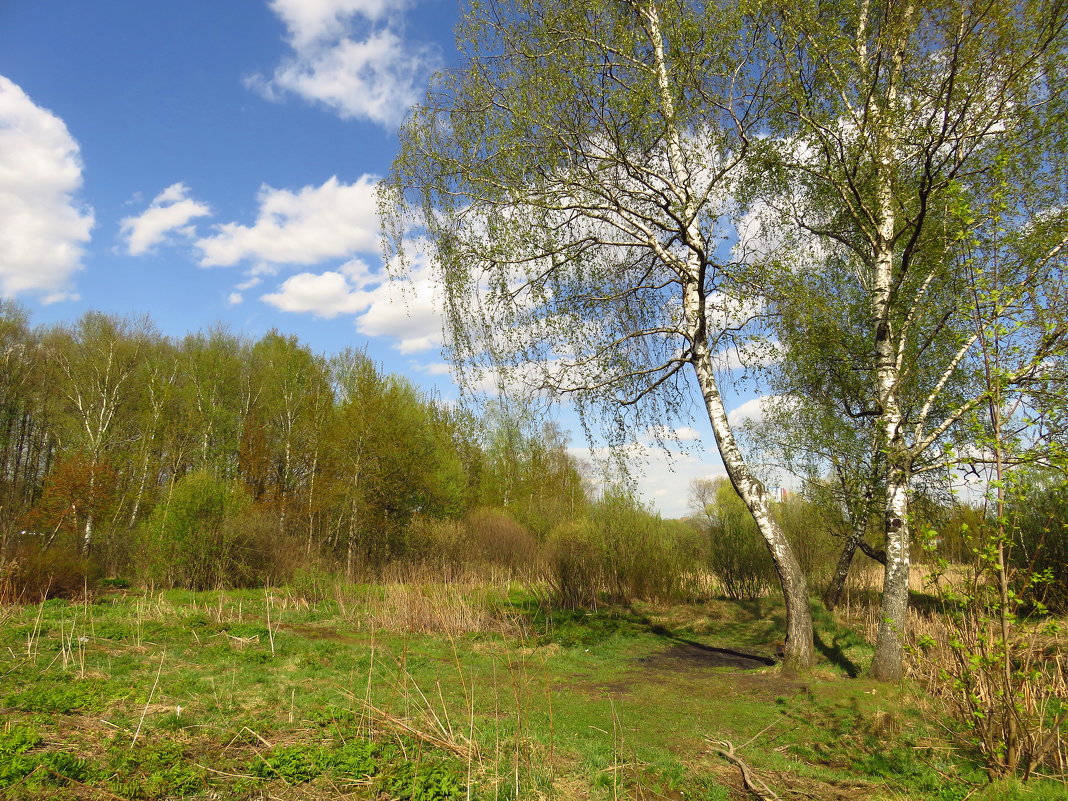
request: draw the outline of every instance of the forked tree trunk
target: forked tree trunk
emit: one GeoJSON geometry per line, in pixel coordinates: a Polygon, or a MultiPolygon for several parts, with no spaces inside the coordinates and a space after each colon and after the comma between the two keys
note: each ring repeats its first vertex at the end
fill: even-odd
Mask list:
{"type": "Polygon", "coordinates": [[[884,551],[878,550],[869,545],[864,538],[867,525],[867,520],[855,523],[854,528],[844,545],[834,572],[823,593],[823,601],[826,608],[831,612],[838,605],[850,567],[858,548],[871,559],[878,562],[885,567],[886,563],[886,555],[884,551]]]}
{"type": "Polygon", "coordinates": [[[858,546],[858,538],[855,531],[850,534],[844,545],[834,572],[823,593],[823,601],[826,609],[832,611],[837,608],[852,561],[858,546]]]}

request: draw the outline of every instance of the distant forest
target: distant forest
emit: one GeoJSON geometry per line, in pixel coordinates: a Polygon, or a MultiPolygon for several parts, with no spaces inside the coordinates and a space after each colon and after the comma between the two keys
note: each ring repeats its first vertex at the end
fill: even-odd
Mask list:
{"type": "MultiPolygon", "coordinates": [[[[442,538],[466,538],[482,526],[508,529],[482,537],[496,543],[511,538],[511,550],[533,547],[564,521],[581,515],[590,502],[589,489],[557,428],[525,425],[498,409],[479,417],[428,396],[402,377],[386,374],[358,349],[326,357],[274,330],[254,341],[218,328],[174,339],[161,335],[150,322],[88,313],[72,324],[33,327],[22,307],[8,303],[0,311],[0,517],[4,559],[22,561],[22,571],[59,585],[106,574],[167,586],[198,587],[284,581],[312,565],[353,576],[438,547],[442,538]],[[462,535],[445,524],[464,520],[462,535]]],[[[451,551],[470,554],[471,542],[452,542],[451,551]]]]}

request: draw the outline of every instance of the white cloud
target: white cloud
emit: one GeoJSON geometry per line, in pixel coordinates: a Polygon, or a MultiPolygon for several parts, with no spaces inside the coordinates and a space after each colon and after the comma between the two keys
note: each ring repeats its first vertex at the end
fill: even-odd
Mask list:
{"type": "Polygon", "coordinates": [[[400,10],[408,4],[391,0],[272,0],[269,5],[285,24],[295,48],[304,48],[319,41],[336,39],[346,34],[352,17],[361,16],[371,21],[379,21],[400,10]]]}
{"type": "Polygon", "coordinates": [[[778,363],[782,358],[778,341],[757,340],[748,342],[739,347],[731,346],[712,355],[713,364],[716,369],[729,371],[759,367],[765,367],[778,363]]]}
{"type": "Polygon", "coordinates": [[[74,195],[82,186],[82,166],[79,147],[62,120],[50,111],[36,105],[20,87],[5,77],[0,76],[0,294],[11,296],[24,292],[43,293],[45,303],[74,297],[71,276],[82,267],[83,245],[89,241],[94,219],[93,210],[75,205],[74,195]]]}
{"type": "Polygon", "coordinates": [[[215,234],[197,240],[196,245],[202,254],[201,266],[230,266],[245,260],[258,262],[257,273],[271,272],[271,265],[286,264],[311,265],[330,259],[346,257],[355,252],[376,252],[379,247],[379,226],[375,194],[376,177],[365,175],[350,185],[332,177],[319,187],[307,186],[295,192],[263,186],[259,194],[259,210],[256,222],[250,226],[233,223],[215,225],[215,234]]]}
{"type": "Polygon", "coordinates": [[[425,241],[412,241],[409,247],[410,267],[404,276],[390,277],[384,269],[374,270],[361,259],[351,259],[336,269],[320,273],[304,272],[286,279],[277,291],[262,296],[262,300],[284,311],[313,314],[320,317],[332,318],[342,314],[356,315],[355,324],[358,331],[367,336],[384,337],[396,340],[394,347],[402,353],[409,354],[440,347],[442,343],[442,316],[443,304],[438,283],[434,280],[425,241]]]}
{"type": "Polygon", "coordinates": [[[319,317],[332,318],[340,314],[353,314],[366,309],[370,302],[369,294],[353,290],[344,274],[339,272],[328,271],[321,274],[301,273],[288,279],[282,284],[280,291],[262,296],[262,300],[284,311],[312,313],[319,317]]]}
{"type": "Polygon", "coordinates": [[[763,420],[767,404],[773,401],[777,396],[759,396],[743,403],[728,414],[728,419],[732,426],[741,426],[747,422],[758,423],[763,420]]]}
{"type": "Polygon", "coordinates": [[[443,376],[451,375],[452,368],[448,363],[442,362],[420,365],[413,365],[415,369],[428,375],[443,376]]]}
{"type": "Polygon", "coordinates": [[[368,120],[387,127],[398,125],[408,107],[417,101],[427,78],[441,63],[437,50],[429,45],[405,41],[399,32],[406,3],[387,0],[273,0],[270,7],[283,21],[293,53],[277,67],[273,77],[251,76],[247,84],[269,99],[276,100],[288,92],[313,102],[322,103],[343,118],[368,120]]]}
{"type": "Polygon", "coordinates": [[[441,307],[436,301],[436,294],[433,288],[422,282],[414,282],[407,286],[398,286],[392,282],[381,285],[373,294],[374,298],[367,311],[357,319],[356,328],[365,335],[390,337],[398,340],[396,347],[404,355],[442,346],[442,330],[441,307]]]}
{"type": "Polygon", "coordinates": [[[194,228],[187,224],[194,218],[211,215],[211,210],[207,205],[188,197],[189,188],[183,183],[179,182],[169,186],[154,198],[147,209],[141,215],[124,218],[120,225],[122,235],[126,238],[128,253],[134,256],[140,255],[148,251],[157,244],[166,240],[168,233],[175,231],[187,237],[194,237],[194,228]]]}
{"type": "Polygon", "coordinates": [[[228,297],[228,301],[230,305],[238,305],[243,302],[243,295],[239,292],[231,292],[228,297]]]}
{"type": "Polygon", "coordinates": [[[650,442],[656,442],[661,440],[685,442],[701,440],[702,435],[697,429],[691,426],[685,426],[677,428],[672,428],[665,426],[655,426],[648,429],[645,437],[643,441],[650,442]]]}
{"type": "MultiPolygon", "coordinates": [[[[366,312],[359,317],[356,324],[357,330],[368,336],[384,336],[399,340],[394,347],[404,355],[442,347],[443,317],[445,305],[441,286],[434,278],[429,243],[424,240],[410,240],[406,245],[408,265],[404,275],[397,280],[382,280],[370,291],[371,299],[366,312]]],[[[369,277],[350,267],[351,280],[369,282],[369,277]]]]}

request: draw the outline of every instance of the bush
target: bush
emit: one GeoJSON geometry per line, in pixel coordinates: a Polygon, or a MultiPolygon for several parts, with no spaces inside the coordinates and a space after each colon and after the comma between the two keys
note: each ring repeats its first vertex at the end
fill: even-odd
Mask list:
{"type": "Polygon", "coordinates": [[[78,596],[95,583],[99,571],[94,563],[63,546],[46,547],[41,542],[26,542],[16,546],[9,558],[0,557],[0,603],[34,603],[53,598],[70,598],[78,596]]]}
{"type": "Polygon", "coordinates": [[[470,513],[465,521],[469,533],[468,537],[475,553],[487,562],[507,568],[514,573],[525,572],[536,569],[540,560],[540,547],[536,539],[506,511],[492,508],[480,508],[470,513]]]}
{"type": "Polygon", "coordinates": [[[473,547],[468,526],[461,522],[452,520],[445,520],[418,515],[413,518],[408,527],[406,539],[407,546],[406,551],[407,560],[412,563],[426,563],[451,569],[455,571],[468,565],[472,560],[473,547]]]}
{"type": "Polygon", "coordinates": [[[690,527],[663,521],[643,508],[628,495],[621,493],[606,493],[605,497],[591,506],[587,518],[558,525],[550,534],[550,584],[558,603],[565,608],[593,607],[603,598],[614,603],[633,600],[682,600],[693,597],[695,590],[694,556],[699,550],[690,527]]]}
{"type": "Polygon", "coordinates": [[[603,583],[600,532],[590,520],[577,520],[559,524],[550,532],[549,543],[551,565],[550,584],[556,603],[565,608],[575,609],[596,606],[603,583]]]}
{"type": "Polygon", "coordinates": [[[246,585],[256,578],[256,567],[263,559],[242,524],[242,518],[252,503],[238,483],[221,480],[204,470],[187,474],[176,484],[169,497],[154,510],[147,523],[144,572],[149,581],[166,586],[196,589],[246,585]]]}
{"type": "Polygon", "coordinates": [[[817,586],[827,583],[836,567],[842,544],[841,540],[836,538],[822,520],[816,506],[799,495],[791,494],[785,500],[772,505],[774,517],[782,528],[810,585],[817,586]]]}
{"type": "Polygon", "coordinates": [[[706,494],[701,499],[702,524],[709,538],[709,566],[727,597],[737,600],[755,598],[763,595],[777,583],[773,564],[765,543],[750,512],[727,479],[718,479],[708,485],[706,494]]]}
{"type": "Polygon", "coordinates": [[[1025,574],[1041,575],[1044,579],[1026,588],[1020,587],[1024,600],[1031,603],[1042,602],[1053,614],[1062,615],[1068,612],[1068,483],[1062,481],[1034,479],[1022,492],[1023,499],[1010,509],[1010,516],[1017,527],[1010,555],[1017,570],[1025,574]]]}

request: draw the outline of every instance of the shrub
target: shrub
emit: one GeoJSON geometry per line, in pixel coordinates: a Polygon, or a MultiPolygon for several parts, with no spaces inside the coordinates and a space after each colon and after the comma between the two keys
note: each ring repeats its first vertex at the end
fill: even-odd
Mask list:
{"type": "Polygon", "coordinates": [[[701,523],[709,538],[709,566],[727,597],[738,600],[763,596],[776,582],[773,564],[765,544],[749,511],[727,479],[718,479],[708,485],[707,491],[701,498],[701,523]]]}
{"type": "Polygon", "coordinates": [[[467,566],[471,562],[473,549],[469,526],[459,521],[438,519],[417,514],[410,522],[406,536],[406,548],[408,561],[412,563],[427,563],[454,570],[467,566]]]}
{"type": "Polygon", "coordinates": [[[17,545],[9,558],[0,557],[0,603],[32,603],[54,598],[71,598],[81,594],[94,583],[99,571],[94,563],[65,546],[46,547],[42,542],[25,542],[17,545]]]}
{"type": "Polygon", "coordinates": [[[470,513],[465,521],[469,534],[469,539],[475,553],[487,562],[507,568],[514,573],[525,572],[536,569],[541,556],[538,541],[506,511],[492,508],[480,508],[470,513]]]}
{"type": "Polygon", "coordinates": [[[1036,479],[1020,489],[1021,499],[1011,506],[1010,513],[1016,528],[1011,555],[1014,565],[1020,573],[1041,575],[1043,580],[1019,589],[1025,601],[1042,603],[1054,614],[1062,615],[1068,612],[1068,482],[1036,479]]]}
{"type": "Polygon", "coordinates": [[[596,605],[603,585],[602,562],[598,530],[590,520],[577,520],[559,524],[550,533],[549,542],[551,565],[550,584],[556,603],[565,608],[582,608],[596,605]]]}
{"type": "Polygon", "coordinates": [[[198,589],[248,584],[255,576],[255,566],[258,555],[240,525],[242,515],[250,508],[250,500],[238,483],[221,480],[205,470],[187,474],[178,482],[168,498],[153,511],[146,526],[146,577],[154,583],[198,589]]]}
{"type": "Polygon", "coordinates": [[[692,597],[695,591],[694,556],[699,550],[690,527],[660,520],[624,493],[606,493],[602,499],[591,506],[587,518],[558,525],[550,534],[550,585],[558,603],[565,608],[594,607],[601,598],[615,602],[634,600],[679,600],[692,597]]]}

